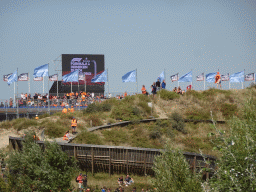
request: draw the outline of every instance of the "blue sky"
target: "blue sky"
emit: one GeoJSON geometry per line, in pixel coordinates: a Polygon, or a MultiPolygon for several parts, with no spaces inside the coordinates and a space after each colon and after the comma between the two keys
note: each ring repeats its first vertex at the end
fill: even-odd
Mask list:
{"type": "MultiPolygon", "coordinates": [[[[138,68],[138,82],[139,90],[144,83],[149,91],[152,83],[165,68],[167,89],[171,89],[178,84],[170,82],[170,76],[178,72],[181,76],[193,69],[193,87],[198,90],[203,89],[203,82],[196,82],[196,74],[215,72],[219,69],[221,74],[240,72],[245,69],[245,73],[256,72],[255,57],[256,51],[255,34],[256,2],[252,0],[246,1],[238,0],[182,0],[178,1],[162,0],[131,0],[127,1],[119,0],[23,0],[1,0],[0,7],[0,23],[1,27],[0,34],[0,72],[1,76],[14,72],[18,66],[20,73],[29,72],[31,78],[35,67],[48,63],[50,64],[50,74],[56,73],[55,69],[61,70],[61,66],[52,61],[62,54],[105,54],[105,66],[109,72],[109,84],[110,92],[136,92],[136,83],[122,83],[121,77],[127,72],[138,68]]],[[[13,83],[10,87],[2,79],[0,83],[1,89],[1,99],[6,99],[13,96],[13,83]]],[[[31,79],[30,84],[31,93],[42,92],[43,82],[33,82],[31,79]]],[[[28,91],[28,82],[19,82],[19,93],[28,91]]],[[[231,84],[231,88],[241,88],[241,84],[231,84]]],[[[228,89],[228,82],[223,82],[223,87],[228,89]]],[[[184,90],[188,83],[180,83],[184,90]]],[[[211,83],[206,83],[206,87],[215,86],[211,83]]],[[[45,92],[49,81],[45,80],[45,92]]],[[[250,82],[246,82],[244,86],[248,86],[250,82]]]]}

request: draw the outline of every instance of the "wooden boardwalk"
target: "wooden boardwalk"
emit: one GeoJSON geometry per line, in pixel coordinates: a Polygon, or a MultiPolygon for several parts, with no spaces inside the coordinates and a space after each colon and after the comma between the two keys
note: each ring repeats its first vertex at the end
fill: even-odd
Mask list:
{"type": "MultiPolygon", "coordinates": [[[[72,156],[76,158],[79,162],[81,168],[85,170],[90,171],[93,173],[98,172],[106,172],[110,174],[116,173],[121,174],[121,173],[128,174],[152,175],[154,174],[152,168],[155,156],[160,155],[162,150],[158,149],[144,148],[127,147],[115,146],[98,145],[80,144],[76,144],[59,142],[58,144],[61,146],[62,150],[66,152],[70,157],[72,156]]],[[[191,171],[196,172],[202,168],[207,167],[215,169],[215,162],[216,158],[211,156],[185,152],[183,153],[187,160],[190,165],[191,171]],[[212,163],[208,166],[204,163],[204,158],[212,163]]],[[[9,137],[10,150],[22,150],[22,138],[9,137]]],[[[44,141],[38,141],[38,144],[44,147],[44,141]]],[[[209,173],[205,173],[205,177],[209,179],[209,173]]]]}

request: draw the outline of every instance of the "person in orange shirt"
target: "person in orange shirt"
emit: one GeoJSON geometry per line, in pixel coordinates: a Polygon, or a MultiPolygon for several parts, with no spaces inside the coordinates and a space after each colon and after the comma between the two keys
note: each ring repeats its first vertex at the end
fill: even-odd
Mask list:
{"type": "Polygon", "coordinates": [[[68,111],[66,107],[64,107],[62,111],[63,114],[67,114],[68,111]]]}
{"type": "Polygon", "coordinates": [[[70,111],[72,114],[74,111],[74,107],[72,105],[70,111]]]}
{"type": "Polygon", "coordinates": [[[39,119],[38,115],[36,115],[35,120],[38,120],[39,119]]]}
{"type": "Polygon", "coordinates": [[[141,90],[142,92],[142,94],[147,95],[148,95],[148,92],[146,90],[145,85],[143,85],[141,90]]]}
{"type": "Polygon", "coordinates": [[[125,98],[127,96],[127,92],[125,92],[124,95],[125,98]]]}
{"type": "Polygon", "coordinates": [[[72,134],[74,134],[77,126],[77,121],[74,116],[71,123],[72,130],[72,134]]]}
{"type": "Polygon", "coordinates": [[[215,82],[217,86],[217,90],[218,88],[218,86],[219,84],[221,89],[221,76],[218,71],[217,74],[215,77],[215,82]]]}
{"type": "Polygon", "coordinates": [[[69,141],[70,137],[69,131],[70,130],[66,131],[65,135],[63,136],[63,140],[65,140],[69,141]]]}

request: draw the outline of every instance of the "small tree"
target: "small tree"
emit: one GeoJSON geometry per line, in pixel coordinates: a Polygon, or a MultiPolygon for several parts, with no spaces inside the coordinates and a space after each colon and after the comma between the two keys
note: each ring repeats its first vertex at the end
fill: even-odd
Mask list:
{"type": "Polygon", "coordinates": [[[67,154],[61,150],[60,146],[56,143],[46,143],[44,151],[37,143],[35,143],[31,134],[27,134],[24,142],[22,151],[15,151],[11,153],[8,160],[9,176],[10,188],[15,191],[66,191],[70,188],[71,184],[71,180],[75,171],[77,168],[74,158],[69,158],[67,154]]]}
{"type": "Polygon", "coordinates": [[[168,146],[167,145],[165,151],[163,151],[161,155],[156,157],[154,163],[153,169],[155,173],[155,179],[152,181],[155,188],[160,192],[165,192],[190,191],[188,192],[197,191],[202,191],[201,185],[199,180],[194,176],[189,168],[189,165],[181,151],[174,149],[173,150],[168,146]]]}
{"type": "Polygon", "coordinates": [[[242,120],[235,118],[232,119],[230,125],[230,133],[227,137],[223,131],[219,130],[215,127],[219,136],[217,137],[215,149],[218,149],[222,157],[217,161],[218,168],[214,176],[210,181],[210,184],[212,191],[256,191],[256,143],[256,124],[255,119],[256,115],[256,103],[253,103],[252,99],[245,104],[244,113],[244,119],[242,120]]]}

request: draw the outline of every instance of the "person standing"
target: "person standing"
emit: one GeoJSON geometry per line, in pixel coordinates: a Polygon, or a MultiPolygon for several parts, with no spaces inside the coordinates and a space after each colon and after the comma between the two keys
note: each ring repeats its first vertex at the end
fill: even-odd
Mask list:
{"type": "Polygon", "coordinates": [[[77,125],[77,121],[74,116],[71,123],[72,130],[72,134],[74,134],[76,130],[77,125]]]}
{"type": "Polygon", "coordinates": [[[82,186],[83,180],[82,182],[83,176],[82,178],[82,173],[80,173],[78,177],[77,175],[76,182],[78,182],[78,187],[79,191],[82,191],[82,186]]]}
{"type": "Polygon", "coordinates": [[[166,85],[166,83],[164,79],[161,85],[161,88],[164,89],[165,89],[166,85]]]}
{"type": "Polygon", "coordinates": [[[161,83],[158,77],[156,84],[156,91],[159,91],[161,86],[161,83]]]}
{"type": "Polygon", "coordinates": [[[157,90],[156,85],[156,84],[157,83],[153,82],[153,85],[151,85],[153,97],[154,98],[155,93],[156,95],[156,88],[157,90]]]}
{"type": "Polygon", "coordinates": [[[221,89],[221,76],[219,72],[217,72],[217,75],[215,77],[215,82],[218,90],[218,86],[219,84],[221,89]]]}

